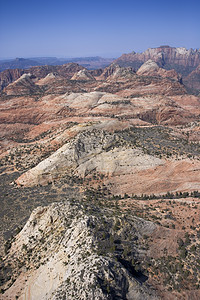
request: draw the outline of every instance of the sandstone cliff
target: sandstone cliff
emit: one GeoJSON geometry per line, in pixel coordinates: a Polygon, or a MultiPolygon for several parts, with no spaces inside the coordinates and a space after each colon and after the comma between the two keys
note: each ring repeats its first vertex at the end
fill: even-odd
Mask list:
{"type": "Polygon", "coordinates": [[[200,51],[196,49],[196,50],[191,49],[187,50],[187,49],[182,47],[178,47],[160,46],[162,47],[154,48],[150,48],[145,51],[142,53],[135,53],[135,52],[128,54],[124,54],[114,62],[124,66],[129,66],[131,63],[134,67],[134,63],[137,64],[142,64],[142,62],[145,62],[150,59],[156,62],[161,66],[165,67],[176,66],[181,66],[185,67],[194,68],[198,66],[200,62],[200,51]]]}

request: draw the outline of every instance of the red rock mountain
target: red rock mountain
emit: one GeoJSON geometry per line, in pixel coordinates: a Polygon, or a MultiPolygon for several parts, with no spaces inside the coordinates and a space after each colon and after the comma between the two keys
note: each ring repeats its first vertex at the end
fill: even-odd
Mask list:
{"type": "Polygon", "coordinates": [[[117,63],[122,66],[128,66],[132,64],[135,67],[140,64],[150,59],[156,62],[161,66],[162,66],[166,68],[174,65],[186,67],[193,68],[197,67],[200,63],[200,51],[196,49],[196,50],[191,49],[187,50],[186,48],[180,47],[161,46],[157,48],[150,48],[148,49],[142,53],[137,53],[133,52],[128,54],[124,54],[115,61],[117,63]]]}
{"type": "Polygon", "coordinates": [[[171,70],[173,69],[177,72],[182,74],[184,84],[189,88],[192,89],[192,92],[197,93],[200,91],[200,87],[199,72],[198,66],[200,65],[200,50],[195,49],[195,50],[191,49],[187,50],[186,48],[180,47],[161,46],[157,48],[150,48],[142,53],[137,53],[133,52],[128,54],[124,54],[116,60],[114,62],[124,67],[132,67],[137,70],[143,63],[149,60],[156,62],[158,66],[163,68],[167,70],[171,70]],[[193,73],[190,75],[191,71],[193,73]]]}

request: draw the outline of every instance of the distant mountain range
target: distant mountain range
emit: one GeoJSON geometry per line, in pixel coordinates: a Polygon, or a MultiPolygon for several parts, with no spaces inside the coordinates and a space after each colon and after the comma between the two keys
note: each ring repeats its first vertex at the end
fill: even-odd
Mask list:
{"type": "Polygon", "coordinates": [[[74,62],[79,64],[89,69],[93,69],[104,68],[110,64],[114,59],[115,58],[104,58],[97,56],[95,57],[85,57],[69,58],[63,59],[65,58],[48,57],[26,58],[18,58],[10,60],[0,60],[0,72],[9,69],[27,69],[33,66],[37,66],[50,65],[54,66],[57,65],[62,65],[67,63],[74,62]]]}

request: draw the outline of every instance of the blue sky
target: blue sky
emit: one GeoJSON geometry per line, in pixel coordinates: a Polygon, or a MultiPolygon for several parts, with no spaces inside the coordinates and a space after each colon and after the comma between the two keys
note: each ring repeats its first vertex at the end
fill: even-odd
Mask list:
{"type": "Polygon", "coordinates": [[[200,0],[194,0],[187,1],[173,0],[160,1],[156,0],[143,1],[139,0],[125,0],[121,1],[105,0],[98,1],[62,0],[49,1],[43,0],[38,1],[26,0],[5,0],[7,1],[0,0],[0,58],[51,56],[63,57],[94,56],[98,55],[106,57],[115,57],[119,56],[123,53],[128,53],[132,51],[143,51],[150,47],[156,47],[162,45],[178,46],[189,48],[200,48],[200,0]]]}

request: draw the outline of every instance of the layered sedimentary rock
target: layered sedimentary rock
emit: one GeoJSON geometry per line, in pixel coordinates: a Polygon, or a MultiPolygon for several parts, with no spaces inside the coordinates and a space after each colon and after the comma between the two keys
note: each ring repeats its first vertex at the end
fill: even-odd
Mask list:
{"type": "Polygon", "coordinates": [[[169,78],[173,79],[177,81],[179,81],[181,80],[181,76],[174,70],[166,70],[162,68],[159,67],[157,63],[152,60],[148,60],[138,69],[137,73],[138,75],[147,76],[160,76],[164,78],[168,77],[169,78]]]}
{"type": "Polygon", "coordinates": [[[81,70],[79,71],[72,76],[71,80],[82,80],[84,81],[87,80],[85,81],[90,80],[95,80],[95,79],[88,70],[81,70]]]}
{"type": "Polygon", "coordinates": [[[4,92],[8,95],[19,95],[17,96],[24,95],[39,94],[43,91],[38,87],[40,86],[35,85],[34,80],[35,78],[36,77],[29,73],[28,74],[24,74],[19,78],[4,89],[4,92]]]}
{"type": "Polygon", "coordinates": [[[105,68],[101,75],[98,78],[98,80],[119,80],[124,79],[133,78],[135,73],[133,69],[131,67],[127,67],[125,68],[121,67],[117,64],[114,63],[109,66],[110,67],[105,68]]]}
{"type": "Polygon", "coordinates": [[[115,135],[105,133],[102,131],[91,130],[93,131],[87,131],[77,135],[74,140],[73,140],[62,147],[51,156],[23,175],[17,180],[17,184],[27,186],[39,184],[45,184],[61,177],[65,174],[72,174],[84,177],[95,170],[108,176],[118,176],[125,172],[130,173],[162,165],[164,161],[149,155],[145,155],[141,150],[126,148],[128,147],[116,147],[120,142],[119,137],[115,135]]]}
{"type": "Polygon", "coordinates": [[[115,62],[121,65],[129,65],[129,63],[136,63],[143,64],[141,63],[147,61],[150,59],[156,62],[161,66],[170,66],[177,65],[185,67],[189,67],[194,68],[199,65],[200,61],[200,51],[196,49],[196,50],[191,49],[187,50],[187,49],[183,47],[179,47],[161,46],[162,47],[154,48],[150,48],[145,51],[142,53],[137,53],[133,52],[129,54],[124,54],[119,58],[115,62]]]}

